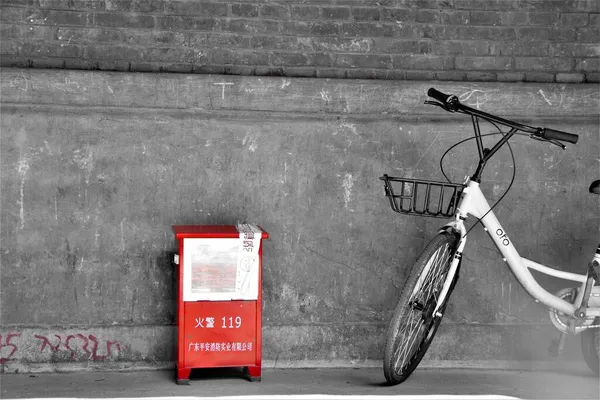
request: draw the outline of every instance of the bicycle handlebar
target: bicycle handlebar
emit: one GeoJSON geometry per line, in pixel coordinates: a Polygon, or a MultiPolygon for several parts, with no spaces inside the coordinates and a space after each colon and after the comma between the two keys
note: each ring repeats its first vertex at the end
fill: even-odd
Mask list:
{"type": "Polygon", "coordinates": [[[578,140],[579,136],[578,135],[565,132],[548,128],[542,128],[541,137],[547,139],[553,139],[567,142],[575,144],[578,140]]]}
{"type": "Polygon", "coordinates": [[[575,144],[578,140],[578,135],[548,128],[535,128],[498,117],[472,108],[465,105],[461,104],[457,96],[453,95],[449,95],[439,91],[434,88],[430,88],[426,94],[443,104],[438,104],[448,111],[461,111],[467,114],[472,115],[503,124],[522,131],[527,132],[539,138],[549,140],[557,140],[575,144]]]}

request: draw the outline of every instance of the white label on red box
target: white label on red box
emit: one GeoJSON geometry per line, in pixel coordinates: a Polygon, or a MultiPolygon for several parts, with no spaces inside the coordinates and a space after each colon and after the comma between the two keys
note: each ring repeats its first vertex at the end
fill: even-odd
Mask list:
{"type": "Polygon", "coordinates": [[[238,224],[239,238],[184,238],[183,263],[183,301],[194,301],[257,300],[258,294],[259,256],[258,252],[262,235],[259,228],[250,224],[238,224]]]}

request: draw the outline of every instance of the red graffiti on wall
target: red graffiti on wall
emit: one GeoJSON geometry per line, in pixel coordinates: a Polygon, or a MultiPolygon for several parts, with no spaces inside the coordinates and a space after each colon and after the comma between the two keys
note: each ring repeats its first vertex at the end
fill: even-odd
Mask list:
{"type": "Polygon", "coordinates": [[[3,344],[2,335],[0,335],[0,353],[1,352],[3,348],[11,348],[10,353],[5,357],[1,356],[2,352],[0,354],[0,364],[4,364],[7,361],[13,360],[13,355],[17,352],[18,348],[16,344],[12,343],[12,339],[16,337],[20,337],[21,333],[12,332],[7,334],[6,333],[3,344]]]}
{"type": "MultiPolygon", "coordinates": [[[[69,351],[71,360],[75,360],[84,353],[84,358],[96,361],[103,361],[117,353],[121,353],[121,344],[117,341],[106,340],[105,344],[101,341],[93,334],[86,335],[79,333],[75,334],[64,335],[56,334],[47,336],[39,334],[33,334],[35,338],[41,341],[39,350],[40,354],[49,351],[52,353],[56,353],[60,351],[69,351]],[[99,354],[105,348],[105,354],[99,354]]],[[[21,338],[21,333],[11,332],[4,335],[0,334],[0,364],[15,360],[15,356],[19,348],[16,342],[16,338],[21,338]]]]}
{"type": "Polygon", "coordinates": [[[99,346],[97,337],[93,334],[85,335],[80,333],[73,335],[67,335],[63,344],[61,335],[53,335],[58,339],[58,343],[53,347],[47,337],[40,335],[35,335],[35,337],[43,341],[39,352],[43,352],[46,347],[50,348],[51,352],[56,352],[60,350],[60,346],[62,345],[64,349],[70,351],[71,360],[76,360],[77,350],[80,349],[86,354],[86,358],[96,361],[102,361],[113,355],[112,347],[114,346],[119,352],[121,351],[120,342],[107,340],[106,343],[106,355],[99,355],[98,350],[99,346]],[[89,349],[91,341],[91,349],[89,349]]]}

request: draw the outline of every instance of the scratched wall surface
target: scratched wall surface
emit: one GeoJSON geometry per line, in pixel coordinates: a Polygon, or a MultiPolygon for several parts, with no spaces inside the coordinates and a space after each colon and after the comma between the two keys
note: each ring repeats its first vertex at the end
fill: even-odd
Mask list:
{"type": "MultiPolygon", "coordinates": [[[[566,151],[520,136],[511,141],[517,168],[514,184],[496,213],[523,256],[573,272],[583,271],[598,242],[600,198],[586,192],[591,181],[600,177],[599,94],[597,85],[394,82],[268,78],[5,69],[1,73],[2,104],[1,137],[1,301],[0,356],[3,371],[96,368],[150,368],[168,365],[174,360],[175,274],[169,256],[176,247],[171,224],[231,224],[243,219],[259,224],[271,235],[264,245],[264,365],[281,366],[345,365],[379,363],[386,326],[410,264],[443,221],[395,215],[386,202],[378,176],[385,174],[443,180],[438,161],[449,146],[471,135],[471,121],[422,104],[429,86],[458,95],[467,104],[538,126],[549,126],[581,135],[578,145],[569,145],[566,151]]],[[[456,362],[514,362],[529,366],[547,360],[547,347],[553,335],[544,309],[530,300],[511,275],[481,228],[475,227],[468,244],[460,280],[439,333],[425,362],[434,365],[456,362]]],[[[512,178],[512,157],[504,148],[489,165],[482,188],[493,202],[502,196],[512,178]]],[[[450,178],[460,182],[475,163],[474,143],[470,141],[449,152],[443,165],[450,178]]],[[[565,286],[558,281],[541,279],[551,291],[565,286]]]]}

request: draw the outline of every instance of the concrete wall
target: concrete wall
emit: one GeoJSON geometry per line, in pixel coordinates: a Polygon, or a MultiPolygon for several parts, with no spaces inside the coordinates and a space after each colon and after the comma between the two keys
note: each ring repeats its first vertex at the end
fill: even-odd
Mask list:
{"type": "Polygon", "coordinates": [[[272,75],[293,77],[354,78],[405,80],[568,82],[600,82],[599,22],[600,4],[597,0],[410,0],[376,1],[352,0],[305,0],[298,2],[283,0],[154,0],[150,1],[96,0],[6,0],[1,3],[1,66],[155,72],[214,73],[244,75],[272,75]]]}
{"type": "MultiPolygon", "coordinates": [[[[264,357],[266,366],[380,364],[385,329],[407,269],[443,220],[394,215],[388,204],[378,177],[384,174],[440,179],[438,160],[448,147],[472,134],[469,119],[422,105],[429,86],[457,95],[468,104],[537,126],[547,126],[580,134],[580,142],[564,150],[520,136],[512,140],[517,166],[516,183],[496,211],[522,255],[569,271],[582,272],[599,239],[599,198],[586,192],[591,181],[600,177],[599,94],[597,85],[462,83],[295,79],[196,75],[5,69],[1,72],[1,303],[0,354],[3,371],[63,370],[85,368],[153,368],[171,365],[174,358],[175,276],[168,254],[176,249],[171,224],[230,224],[243,219],[262,225],[272,236],[264,245],[264,357]]],[[[546,349],[554,335],[544,308],[532,302],[514,280],[481,228],[476,227],[466,250],[461,278],[425,365],[471,364],[533,366],[547,361],[546,349]]],[[[500,198],[512,176],[511,154],[504,148],[489,165],[482,188],[491,199],[500,198]]],[[[476,160],[472,140],[452,151],[444,164],[451,179],[461,181],[476,160]]],[[[568,357],[578,358],[578,342],[572,342],[568,357]]],[[[564,286],[552,280],[542,280],[552,291],[564,286]]]]}

